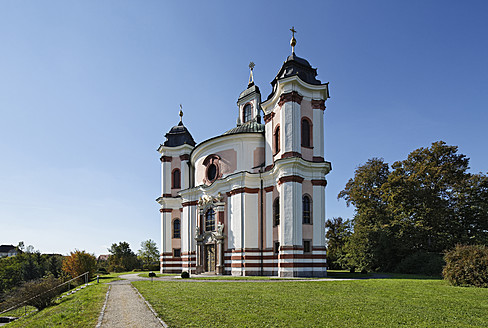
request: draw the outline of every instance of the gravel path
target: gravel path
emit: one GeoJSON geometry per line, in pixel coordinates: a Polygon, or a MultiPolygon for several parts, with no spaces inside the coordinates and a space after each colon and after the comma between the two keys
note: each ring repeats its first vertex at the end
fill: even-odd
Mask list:
{"type": "Polygon", "coordinates": [[[110,282],[111,288],[109,293],[105,311],[100,328],[118,328],[131,327],[151,328],[155,327],[159,328],[164,327],[157,317],[154,315],[135,289],[128,280],[110,282]]]}

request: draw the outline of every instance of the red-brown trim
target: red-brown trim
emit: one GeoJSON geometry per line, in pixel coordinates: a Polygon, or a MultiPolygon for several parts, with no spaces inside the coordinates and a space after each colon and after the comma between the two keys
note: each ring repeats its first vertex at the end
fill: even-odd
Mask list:
{"type": "Polygon", "coordinates": [[[265,172],[269,171],[273,168],[274,164],[272,164],[265,167],[265,172]]]}
{"type": "Polygon", "coordinates": [[[287,250],[303,250],[303,246],[299,245],[295,245],[293,246],[280,246],[280,251],[287,250]]]}
{"type": "Polygon", "coordinates": [[[171,213],[172,211],[172,209],[169,209],[166,208],[158,210],[162,213],[171,213]]]}
{"type": "Polygon", "coordinates": [[[190,155],[188,154],[182,154],[184,155],[180,155],[180,160],[183,161],[188,160],[190,159],[190,155]]]}
{"type": "Polygon", "coordinates": [[[311,180],[312,184],[312,185],[316,186],[314,185],[324,186],[324,188],[327,184],[327,180],[323,179],[325,180],[320,179],[318,180],[311,180]]]}
{"type": "Polygon", "coordinates": [[[319,156],[313,156],[313,162],[324,162],[325,160],[323,157],[319,156]]]}
{"type": "Polygon", "coordinates": [[[162,194],[163,199],[165,197],[172,197],[172,194],[168,193],[169,194],[162,194]]]}
{"type": "Polygon", "coordinates": [[[279,259],[326,259],[326,255],[324,254],[315,254],[307,253],[305,254],[280,254],[279,259]]]}
{"type": "Polygon", "coordinates": [[[275,116],[275,112],[271,112],[271,113],[264,115],[263,118],[265,122],[266,123],[270,122],[273,118],[275,116]]]}
{"type": "Polygon", "coordinates": [[[252,193],[257,193],[259,192],[259,188],[254,188],[242,187],[240,188],[234,189],[226,193],[228,197],[238,194],[243,193],[249,193],[254,194],[252,193]]]}
{"type": "Polygon", "coordinates": [[[316,247],[312,247],[312,251],[325,251],[326,249],[326,247],[322,246],[314,246],[316,247]]]}
{"type": "Polygon", "coordinates": [[[198,204],[198,201],[189,201],[191,202],[186,202],[182,203],[183,208],[184,207],[189,206],[193,206],[198,204]]]}
{"type": "Polygon", "coordinates": [[[269,186],[264,188],[265,192],[272,192],[273,191],[275,187],[273,186],[269,186]]]}
{"type": "Polygon", "coordinates": [[[181,254],[182,256],[195,255],[196,254],[195,251],[191,251],[193,252],[182,252],[181,254]]]}
{"type": "Polygon", "coordinates": [[[172,157],[170,156],[161,156],[160,159],[161,162],[170,162],[172,161],[172,157]]]}
{"type": "Polygon", "coordinates": [[[296,152],[287,152],[282,154],[281,159],[292,157],[297,157],[301,158],[303,156],[300,153],[296,152]]]}
{"type": "Polygon", "coordinates": [[[291,263],[287,262],[283,263],[279,262],[281,263],[278,263],[278,267],[327,267],[327,263],[323,262],[324,263],[291,263]]]}
{"type": "Polygon", "coordinates": [[[278,105],[281,107],[284,103],[289,102],[295,102],[299,104],[301,104],[301,102],[303,98],[298,92],[294,91],[291,92],[282,94],[281,93],[280,99],[278,105]]]}
{"type": "Polygon", "coordinates": [[[326,109],[325,102],[325,101],[321,99],[322,100],[313,100],[311,101],[311,105],[313,109],[319,109],[324,110],[326,109]]]}
{"type": "Polygon", "coordinates": [[[295,182],[302,183],[304,179],[304,178],[294,175],[292,175],[290,176],[281,177],[278,181],[278,184],[280,184],[288,182],[295,182]]]}

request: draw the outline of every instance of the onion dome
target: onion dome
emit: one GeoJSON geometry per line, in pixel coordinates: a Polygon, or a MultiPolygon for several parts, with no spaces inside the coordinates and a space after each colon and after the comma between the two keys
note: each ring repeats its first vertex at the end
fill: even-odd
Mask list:
{"type": "Polygon", "coordinates": [[[175,126],[171,128],[171,129],[165,136],[167,140],[163,144],[164,146],[175,147],[180,146],[184,144],[189,144],[187,145],[195,146],[196,143],[193,138],[189,131],[183,124],[182,119],[183,113],[180,108],[180,122],[175,126]]]}

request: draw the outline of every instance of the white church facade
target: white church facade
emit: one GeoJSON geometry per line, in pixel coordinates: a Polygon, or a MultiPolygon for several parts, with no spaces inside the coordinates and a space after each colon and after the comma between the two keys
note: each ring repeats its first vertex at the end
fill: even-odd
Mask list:
{"type": "Polygon", "coordinates": [[[317,72],[306,60],[296,56],[294,50],[296,40],[292,38],[292,53],[284,63],[272,83],[272,92],[263,102],[259,88],[254,84],[251,65],[251,75],[247,89],[242,92],[237,101],[238,113],[237,126],[220,135],[196,144],[182,120],[166,134],[166,140],[158,149],[161,161],[162,191],[157,201],[160,205],[162,238],[160,264],[162,273],[178,273],[185,271],[195,274],[206,272],[218,274],[243,276],[260,275],[287,277],[311,276],[324,277],[327,271],[325,240],[325,177],[331,169],[331,164],[324,159],[324,120],[325,102],[329,97],[328,84],[316,79],[317,72]]]}

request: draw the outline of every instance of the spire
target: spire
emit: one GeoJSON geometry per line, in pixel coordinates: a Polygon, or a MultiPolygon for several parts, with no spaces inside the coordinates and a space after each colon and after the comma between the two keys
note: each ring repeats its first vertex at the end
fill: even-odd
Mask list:
{"type": "Polygon", "coordinates": [[[180,104],[180,109],[179,113],[180,119],[179,125],[183,125],[182,118],[183,117],[182,104],[180,104]]]}
{"type": "Polygon", "coordinates": [[[251,61],[249,64],[250,71],[250,75],[249,79],[248,88],[252,86],[253,84],[254,86],[253,73],[253,69],[255,66],[254,62],[251,61]]]}
{"type": "Polygon", "coordinates": [[[294,28],[294,26],[291,26],[293,27],[289,30],[292,32],[292,39],[290,40],[290,44],[292,48],[292,52],[294,55],[295,50],[295,46],[297,42],[294,36],[295,32],[296,34],[297,32],[294,28]]]}

